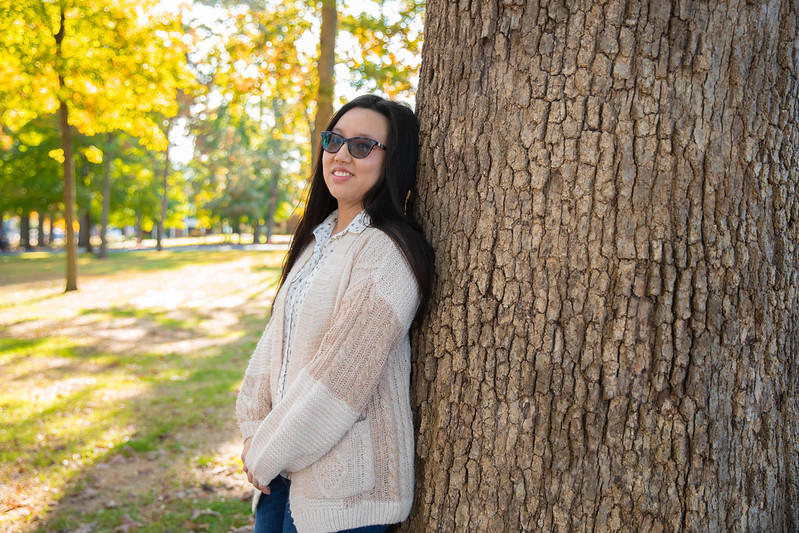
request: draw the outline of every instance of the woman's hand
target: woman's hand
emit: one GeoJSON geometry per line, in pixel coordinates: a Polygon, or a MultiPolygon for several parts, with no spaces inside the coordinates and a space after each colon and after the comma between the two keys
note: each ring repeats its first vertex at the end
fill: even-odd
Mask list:
{"type": "Polygon", "coordinates": [[[241,456],[241,460],[243,465],[243,469],[246,475],[249,482],[258,490],[267,495],[271,493],[270,489],[268,485],[262,486],[252,474],[247,467],[245,462],[245,458],[250,447],[251,443],[252,437],[245,439],[243,446],[243,450],[241,456]]]}

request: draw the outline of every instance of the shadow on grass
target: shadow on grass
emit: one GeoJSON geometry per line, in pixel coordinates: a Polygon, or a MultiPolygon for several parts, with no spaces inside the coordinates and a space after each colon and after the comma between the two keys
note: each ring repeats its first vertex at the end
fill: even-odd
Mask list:
{"type": "MultiPolygon", "coordinates": [[[[0,355],[4,355],[0,361],[0,372],[7,368],[18,366],[24,359],[47,357],[65,360],[79,357],[86,349],[70,341],[45,337],[29,338],[4,338],[0,331],[0,355]]],[[[39,372],[32,369],[29,374],[21,374],[9,379],[7,372],[5,379],[17,381],[28,378],[39,372]]]]}
{"type": "Polygon", "coordinates": [[[62,338],[5,338],[0,330],[0,364],[7,369],[19,367],[8,383],[34,387],[14,405],[9,399],[3,406],[4,426],[0,431],[0,453],[4,464],[17,465],[17,479],[26,476],[30,483],[63,484],[59,497],[53,499],[44,514],[29,524],[41,531],[109,530],[139,524],[149,531],[179,531],[197,529],[226,531],[250,524],[248,489],[237,461],[238,432],[234,410],[235,396],[250,354],[267,319],[263,307],[255,306],[251,294],[240,308],[224,308],[229,325],[224,332],[210,337],[206,327],[216,321],[220,309],[211,307],[156,312],[131,306],[84,309],[78,316],[89,324],[91,338],[77,336],[69,319],[53,323],[51,330],[69,333],[62,338]],[[42,352],[59,345],[57,352],[42,352]]]}

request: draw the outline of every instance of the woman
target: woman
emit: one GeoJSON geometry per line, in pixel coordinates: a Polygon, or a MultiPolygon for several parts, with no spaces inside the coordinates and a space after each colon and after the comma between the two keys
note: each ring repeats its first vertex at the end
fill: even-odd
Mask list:
{"type": "Polygon", "coordinates": [[[321,135],[322,151],[311,182],[306,210],[297,228],[285,262],[270,321],[251,358],[237,402],[237,413],[244,440],[242,459],[247,476],[256,489],[256,531],[337,531],[378,532],[407,518],[412,505],[414,446],[409,391],[410,369],[409,327],[429,299],[433,265],[433,253],[418,224],[405,211],[405,202],[414,183],[418,148],[418,122],[409,107],[374,96],[361,96],[341,108],[321,135]]]}

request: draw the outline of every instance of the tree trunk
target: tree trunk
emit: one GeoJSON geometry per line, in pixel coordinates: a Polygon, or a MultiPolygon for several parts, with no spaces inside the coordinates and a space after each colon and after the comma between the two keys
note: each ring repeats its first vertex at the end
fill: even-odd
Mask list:
{"type": "Polygon", "coordinates": [[[25,211],[20,217],[19,232],[20,239],[19,242],[19,247],[26,251],[31,251],[33,247],[30,241],[31,215],[29,211],[25,211]]]}
{"type": "Polygon", "coordinates": [[[54,232],[54,225],[56,221],[56,213],[52,213],[48,216],[49,222],[47,240],[48,245],[53,245],[55,237],[54,232]]]}
{"type": "MultiPolygon", "coordinates": [[[[66,283],[65,292],[77,290],[77,278],[78,274],[77,259],[77,243],[75,238],[76,204],[75,177],[74,162],[71,137],[69,129],[67,104],[61,101],[59,112],[59,119],[61,139],[61,145],[64,155],[64,208],[65,230],[65,246],[67,259],[66,272],[66,283]]],[[[62,28],[63,26],[63,13],[62,15],[62,28]]]]}
{"type": "Polygon", "coordinates": [[[274,230],[274,222],[277,205],[277,201],[279,193],[279,183],[281,172],[281,168],[279,164],[274,164],[271,169],[271,180],[265,222],[266,227],[267,243],[271,243],[272,241],[274,230]]]}
{"type": "MultiPolygon", "coordinates": [[[[65,100],[60,99],[59,118],[60,141],[64,159],[63,165],[64,177],[64,194],[65,244],[67,261],[66,268],[66,283],[65,292],[77,290],[77,278],[78,274],[77,259],[77,249],[74,231],[76,204],[74,159],[68,116],[68,108],[65,100]]],[[[55,36],[57,57],[59,61],[59,69],[62,58],[61,47],[65,33],[65,15],[63,6],[60,13],[60,23],[59,30],[55,36]]],[[[59,73],[59,88],[64,89],[64,77],[59,73]]]]}
{"type": "MultiPolygon", "coordinates": [[[[101,221],[100,238],[101,242],[98,255],[99,259],[107,257],[107,229],[109,218],[111,186],[111,159],[109,151],[104,154],[104,178],[103,187],[102,208],[101,221]]],[[[109,133],[107,137],[109,147],[112,139],[109,133]]]]}
{"type": "Polygon", "coordinates": [[[275,225],[274,218],[274,200],[270,198],[268,211],[267,216],[265,220],[265,224],[266,242],[270,244],[273,242],[274,231],[275,225]]]}
{"type": "Polygon", "coordinates": [[[136,242],[137,246],[141,246],[144,236],[142,215],[139,211],[136,214],[136,242]]]}
{"type": "Polygon", "coordinates": [[[334,112],[333,102],[335,91],[334,73],[335,61],[335,45],[337,30],[337,17],[336,0],[321,0],[320,54],[317,65],[319,84],[317,99],[317,107],[312,135],[313,157],[314,164],[318,156],[319,148],[318,135],[323,131],[334,112]]]}
{"type": "Polygon", "coordinates": [[[88,209],[80,216],[78,244],[79,248],[83,248],[88,252],[92,252],[93,248],[91,242],[91,226],[92,224],[90,211],[88,209]]]}
{"type": "Polygon", "coordinates": [[[44,221],[45,215],[43,211],[37,211],[37,247],[44,247],[46,244],[44,225],[44,221]]]}
{"type": "Polygon", "coordinates": [[[799,527],[799,403],[799,292],[799,197],[796,188],[799,165],[797,4],[786,1],[672,2],[637,0],[598,2],[454,2],[428,1],[418,107],[422,130],[418,215],[437,252],[436,289],[427,318],[414,337],[414,399],[418,425],[416,506],[402,531],[796,531],[799,527]]]}
{"type": "Polygon", "coordinates": [[[260,235],[262,226],[260,219],[255,219],[253,226],[253,244],[259,244],[261,239],[260,235]]]}
{"type": "Polygon", "coordinates": [[[170,166],[169,155],[169,142],[168,138],[169,134],[169,126],[167,126],[166,137],[167,135],[167,146],[165,150],[165,158],[162,187],[163,191],[161,205],[161,214],[157,224],[156,247],[158,251],[162,251],[162,239],[164,238],[165,224],[167,215],[168,179],[170,166]]]}

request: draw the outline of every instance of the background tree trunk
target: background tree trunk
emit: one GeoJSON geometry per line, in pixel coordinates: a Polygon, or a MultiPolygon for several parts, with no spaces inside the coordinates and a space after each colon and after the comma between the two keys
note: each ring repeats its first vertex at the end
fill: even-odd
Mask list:
{"type": "Polygon", "coordinates": [[[336,0],[321,0],[320,54],[317,65],[319,84],[317,99],[317,107],[312,132],[313,160],[315,165],[320,146],[317,139],[321,131],[323,131],[334,112],[333,102],[335,91],[334,69],[335,65],[335,46],[337,31],[337,11],[336,0]]]}
{"type": "Polygon", "coordinates": [[[37,247],[41,248],[47,245],[46,237],[44,227],[45,215],[44,211],[40,210],[37,213],[37,247]]]}
{"type": "Polygon", "coordinates": [[[30,211],[24,211],[20,217],[19,228],[19,247],[26,251],[30,251],[34,248],[30,241],[31,215],[30,211]]]}
{"type": "MultiPolygon", "coordinates": [[[[107,232],[109,220],[111,187],[111,153],[109,148],[104,154],[104,168],[103,187],[102,208],[101,219],[100,238],[101,242],[98,254],[98,258],[107,258],[107,232]]],[[[106,137],[108,146],[110,147],[112,142],[112,136],[109,132],[106,137]]]]}
{"type": "Polygon", "coordinates": [[[144,240],[143,219],[142,214],[138,211],[136,214],[136,242],[137,246],[142,244],[143,238],[144,240]]]}
{"type": "Polygon", "coordinates": [[[282,171],[280,164],[279,163],[271,165],[271,174],[267,205],[267,212],[265,217],[265,221],[267,242],[271,244],[274,232],[275,221],[275,217],[279,192],[279,182],[282,171]]]}
{"type": "Polygon", "coordinates": [[[429,1],[418,104],[422,133],[418,214],[437,252],[437,278],[433,304],[415,339],[414,394],[418,425],[417,490],[413,514],[402,531],[796,531],[799,526],[799,422],[797,401],[799,338],[799,205],[796,188],[799,164],[797,3],[786,1],[671,2],[638,0],[598,2],[429,1]]]}
{"type": "MultiPolygon", "coordinates": [[[[75,241],[74,228],[76,212],[75,170],[71,135],[68,116],[68,109],[66,101],[62,98],[59,102],[59,127],[61,148],[63,152],[64,192],[65,245],[67,261],[66,266],[66,283],[65,292],[77,290],[77,278],[78,274],[77,261],[77,246],[75,241]]],[[[59,30],[55,35],[57,60],[59,68],[63,68],[61,48],[65,33],[65,9],[62,5],[60,16],[60,23],[59,30]]],[[[59,86],[62,90],[65,86],[63,75],[59,72],[59,86]]]]}
{"type": "Polygon", "coordinates": [[[162,179],[162,188],[163,192],[161,200],[161,211],[159,219],[157,223],[156,232],[156,247],[157,251],[162,251],[162,241],[165,237],[165,225],[167,216],[168,198],[168,178],[170,169],[169,150],[169,133],[170,125],[168,124],[166,129],[167,145],[164,152],[165,156],[164,169],[162,179]]]}
{"type": "Polygon", "coordinates": [[[79,248],[84,248],[86,252],[92,253],[93,247],[91,243],[91,237],[92,223],[91,214],[88,207],[79,217],[79,229],[78,244],[79,248]]]}
{"type": "Polygon", "coordinates": [[[253,244],[260,244],[261,240],[261,232],[262,226],[261,219],[255,219],[253,223],[253,244]]]}
{"type": "Polygon", "coordinates": [[[53,246],[55,238],[54,231],[54,227],[56,219],[56,213],[50,213],[48,216],[49,225],[47,235],[47,243],[53,246]]]}

